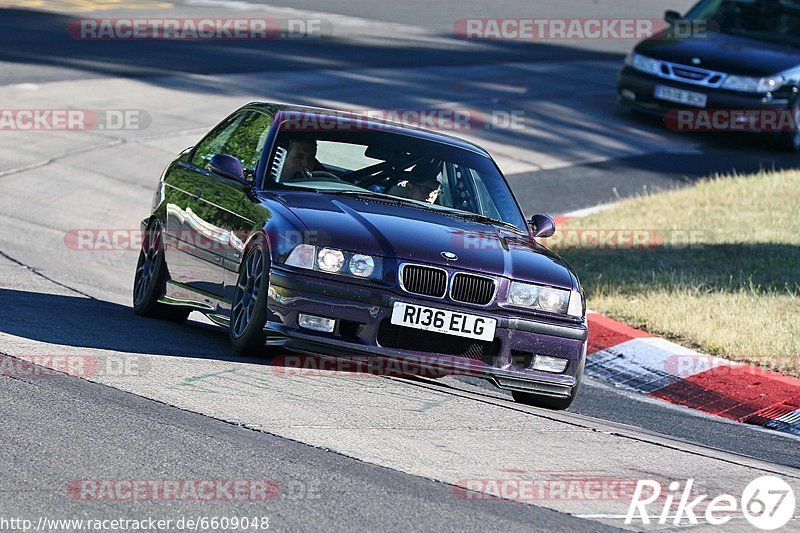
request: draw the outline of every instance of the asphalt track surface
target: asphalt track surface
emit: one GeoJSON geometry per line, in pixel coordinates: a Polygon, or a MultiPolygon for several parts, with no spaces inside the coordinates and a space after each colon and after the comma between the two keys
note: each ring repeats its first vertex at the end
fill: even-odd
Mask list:
{"type": "MultiPolygon", "coordinates": [[[[279,99],[349,108],[423,108],[445,103],[470,109],[523,111],[526,129],[456,132],[486,145],[498,158],[526,212],[562,213],[664,188],[681,186],[710,173],[796,167],[798,158],[778,152],[768,140],[736,136],[687,136],[665,131],[660,123],[621,112],[614,104],[614,77],[629,43],[466,43],[448,38],[453,20],[483,13],[487,5],[472,1],[456,7],[413,2],[387,4],[294,2],[291,9],[243,3],[202,3],[79,11],[70,3],[37,9],[7,9],[0,18],[0,95],[8,107],[53,108],[144,109],[153,120],[147,129],[115,132],[4,132],[0,150],[0,354],[45,363],[48,354],[138,361],[137,371],[78,377],[0,377],[3,471],[0,475],[0,516],[90,517],[267,514],[274,529],[463,530],[493,529],[570,531],[620,525],[621,502],[536,499],[521,502],[461,499],[452,486],[460,480],[557,477],[685,479],[692,476],[735,493],[760,473],[775,472],[798,485],[798,439],[747,427],[631,395],[589,379],[570,413],[551,413],[514,405],[505,393],[471,380],[411,380],[342,375],[290,379],[264,361],[237,358],[227,346],[227,336],[196,317],[184,327],[133,318],[128,302],[136,252],[80,252],[65,246],[64,234],[77,228],[134,228],[146,211],[155,181],[166,162],[232,109],[251,99],[279,99]],[[76,16],[294,15],[321,10],[339,33],[319,40],[277,41],[265,49],[253,43],[82,42],[69,39],[63,28],[76,16]],[[281,496],[269,503],[213,502],[86,502],[69,497],[66,487],[71,480],[102,479],[272,479],[282,488],[281,496]]],[[[623,4],[562,2],[537,5],[548,16],[658,16],[664,7],[651,2],[623,4]]],[[[493,16],[532,16],[509,1],[492,3],[493,16]]]]}

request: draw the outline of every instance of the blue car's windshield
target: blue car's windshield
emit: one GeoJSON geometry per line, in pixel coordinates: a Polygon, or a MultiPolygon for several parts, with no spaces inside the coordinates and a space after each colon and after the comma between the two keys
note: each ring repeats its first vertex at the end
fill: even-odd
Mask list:
{"type": "Polygon", "coordinates": [[[688,13],[686,19],[696,21],[704,21],[708,30],[791,46],[800,47],[800,0],[706,0],[701,2],[688,13]]]}
{"type": "Polygon", "coordinates": [[[525,220],[504,179],[490,158],[464,148],[391,131],[374,130],[360,131],[280,132],[270,164],[266,187],[295,187],[335,194],[368,194],[389,196],[423,208],[462,212],[506,223],[526,232],[525,220]]]}

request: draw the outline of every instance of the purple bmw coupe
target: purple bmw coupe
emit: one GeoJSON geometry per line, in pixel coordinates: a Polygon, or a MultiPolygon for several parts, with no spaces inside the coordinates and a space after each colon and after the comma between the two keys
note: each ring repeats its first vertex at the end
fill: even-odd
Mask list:
{"type": "Polygon", "coordinates": [[[563,410],[574,401],[583,374],[588,333],[583,292],[575,272],[560,258],[537,241],[555,233],[554,221],[540,214],[527,221],[495,162],[485,150],[463,140],[420,129],[335,111],[255,102],[235,111],[192,147],[183,151],[163,172],[153,199],[152,213],[142,223],[144,236],[135,276],[133,302],[137,315],[183,321],[193,309],[228,329],[232,346],[241,353],[268,353],[264,345],[302,353],[337,357],[370,356],[477,376],[511,392],[518,403],[563,410]]]}

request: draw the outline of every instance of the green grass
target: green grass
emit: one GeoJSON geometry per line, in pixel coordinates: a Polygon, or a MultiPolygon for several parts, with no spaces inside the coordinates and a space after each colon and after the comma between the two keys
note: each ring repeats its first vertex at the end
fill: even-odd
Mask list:
{"type": "Polygon", "coordinates": [[[570,220],[559,228],[565,244],[581,230],[610,229],[653,230],[673,244],[652,249],[591,250],[579,247],[567,247],[557,251],[576,269],[587,292],[589,308],[649,332],[666,337],[703,352],[755,364],[789,374],[800,375],[800,172],[793,171],[706,179],[691,187],[624,201],[613,208],[584,218],[570,220]],[[685,237],[692,231],[692,246],[685,246],[685,237]]]}

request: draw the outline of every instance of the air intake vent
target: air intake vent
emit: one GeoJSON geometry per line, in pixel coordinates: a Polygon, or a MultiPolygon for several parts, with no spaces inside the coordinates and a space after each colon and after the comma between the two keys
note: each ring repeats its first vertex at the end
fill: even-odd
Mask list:
{"type": "Polygon", "coordinates": [[[417,330],[391,324],[389,319],[380,321],[377,338],[378,344],[383,347],[419,352],[443,354],[483,360],[487,364],[493,364],[493,358],[500,354],[501,342],[497,339],[491,342],[471,339],[433,332],[417,330]]]}
{"type": "Polygon", "coordinates": [[[494,279],[468,274],[460,273],[456,273],[453,279],[450,295],[452,300],[465,303],[484,305],[490,303],[494,296],[496,286],[494,279]]]}
{"type": "Polygon", "coordinates": [[[436,268],[417,265],[407,265],[402,266],[400,279],[402,288],[406,291],[410,293],[440,298],[444,297],[446,293],[447,279],[447,274],[444,270],[436,268]]]}

